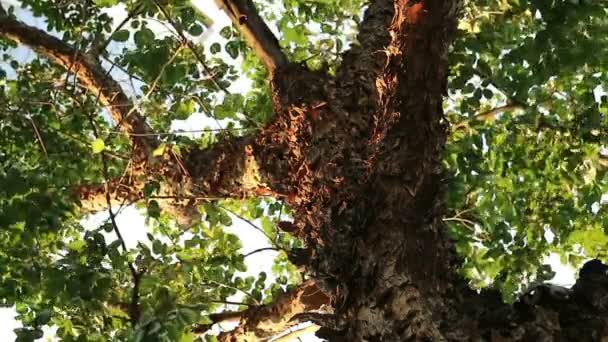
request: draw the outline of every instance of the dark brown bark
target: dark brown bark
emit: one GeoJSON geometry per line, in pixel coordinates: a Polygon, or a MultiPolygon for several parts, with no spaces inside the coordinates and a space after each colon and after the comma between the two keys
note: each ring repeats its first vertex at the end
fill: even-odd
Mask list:
{"type": "MultiPolygon", "coordinates": [[[[333,341],[502,341],[571,340],[574,332],[587,320],[593,328],[584,335],[587,340],[597,340],[605,335],[606,311],[589,308],[573,299],[563,306],[538,302],[521,302],[515,306],[505,305],[495,293],[478,294],[468,289],[456,273],[458,262],[441,220],[443,187],[441,161],[447,131],[441,105],[446,89],[448,47],[455,29],[460,1],[376,1],[371,4],[361,28],[360,44],[346,55],[338,76],[334,79],[292,66],[278,69],[273,76],[274,99],[277,118],[257,139],[258,146],[274,146],[278,159],[272,162],[261,160],[266,169],[288,170],[282,184],[296,213],[294,223],[288,229],[306,241],[311,253],[307,270],[332,291],[333,316],[309,318],[323,327],[318,334],[333,341]]],[[[584,291],[576,289],[572,298],[581,298],[584,291]]],[[[586,302],[603,303],[599,298],[586,302]]]]}
{"type": "Polygon", "coordinates": [[[281,49],[276,38],[256,10],[255,6],[251,0],[216,0],[216,2],[228,15],[235,26],[240,32],[270,73],[286,65],[288,61],[281,49]]]}

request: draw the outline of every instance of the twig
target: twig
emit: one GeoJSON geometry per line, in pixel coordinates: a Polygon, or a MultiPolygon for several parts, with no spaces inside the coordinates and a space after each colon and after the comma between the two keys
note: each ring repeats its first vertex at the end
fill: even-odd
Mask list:
{"type": "Polygon", "coordinates": [[[251,128],[247,128],[241,127],[243,128],[225,128],[215,129],[211,128],[207,129],[185,130],[182,130],[174,132],[165,132],[143,133],[124,133],[113,131],[109,132],[109,134],[124,134],[130,136],[140,137],[149,136],[170,136],[186,134],[195,133],[213,132],[224,131],[235,131],[253,129],[251,128]]]}
{"type": "Polygon", "coordinates": [[[143,2],[136,5],[123,21],[119,23],[119,24],[108,37],[103,43],[96,47],[93,47],[91,54],[95,56],[101,55],[101,52],[104,51],[109,44],[112,39],[112,36],[128,23],[132,19],[140,13],[144,8],[144,4],[143,2]]]}
{"type": "Polygon", "coordinates": [[[216,285],[235,290],[244,294],[248,297],[252,299],[253,299],[256,304],[256,305],[260,305],[260,302],[250,293],[246,291],[233,286],[229,285],[216,281],[207,279],[206,281],[207,281],[211,284],[212,284],[216,285]]]}
{"type": "Polygon", "coordinates": [[[207,301],[211,303],[222,304],[232,305],[243,306],[252,306],[252,304],[240,302],[230,301],[211,300],[207,301]]]}
{"type": "MultiPolygon", "coordinates": [[[[145,101],[149,97],[156,87],[161,77],[162,77],[167,66],[173,62],[183,47],[180,45],[172,56],[161,68],[158,75],[153,81],[150,88],[142,98],[141,101],[145,101]]],[[[114,132],[117,133],[124,121],[126,121],[136,109],[135,103],[115,126],[114,132]]],[[[137,136],[135,135],[128,135],[131,136],[137,136]]]]}
{"type": "Polygon", "coordinates": [[[466,219],[457,217],[452,217],[450,218],[443,218],[443,221],[446,222],[450,222],[452,221],[461,223],[465,223],[471,226],[472,227],[474,227],[477,223],[471,220],[466,219]]]}
{"type": "Polygon", "coordinates": [[[292,341],[301,337],[308,334],[312,334],[319,330],[320,328],[321,327],[315,324],[312,324],[305,327],[296,330],[290,331],[290,332],[275,339],[271,341],[274,342],[287,342],[292,341]]]}
{"type": "Polygon", "coordinates": [[[26,119],[30,122],[32,126],[38,141],[47,159],[48,159],[48,153],[42,138],[38,129],[35,123],[31,117],[28,116],[30,115],[25,115],[26,119]]]}
{"type": "Polygon", "coordinates": [[[167,200],[171,199],[186,200],[184,199],[193,200],[217,200],[224,199],[221,197],[214,197],[194,196],[173,195],[153,195],[148,197],[151,199],[159,199],[163,200],[167,199],[167,200]]]}
{"type": "MultiPolygon", "coordinates": [[[[107,61],[109,63],[117,68],[126,74],[131,78],[133,78],[143,83],[145,83],[145,81],[140,77],[136,75],[131,74],[129,71],[122,66],[116,63],[109,58],[103,55],[100,55],[100,57],[107,61]]],[[[107,107],[110,107],[129,106],[126,104],[122,104],[124,105],[110,105],[107,107]]]]}
{"type": "MultiPolygon", "coordinates": [[[[87,146],[90,144],[86,141],[70,134],[66,133],[62,131],[57,131],[57,134],[62,135],[67,138],[87,146]]],[[[106,155],[122,160],[129,160],[129,158],[123,155],[109,151],[103,151],[107,154],[106,155]]]]}
{"type": "Polygon", "coordinates": [[[527,108],[519,104],[509,103],[502,106],[496,107],[487,111],[485,111],[475,115],[470,119],[464,120],[453,126],[454,131],[455,130],[468,126],[469,122],[473,120],[486,121],[486,122],[495,120],[498,115],[502,113],[508,111],[523,110],[527,108]]]}
{"type": "Polygon", "coordinates": [[[206,332],[211,329],[213,325],[226,322],[238,322],[244,314],[244,311],[228,311],[224,312],[216,313],[208,315],[209,318],[212,322],[208,324],[197,324],[190,330],[197,334],[202,334],[206,332]]]}
{"type": "Polygon", "coordinates": [[[240,219],[255,229],[259,231],[277,248],[280,246],[276,246],[276,245],[273,238],[267,235],[265,231],[246,218],[232,210],[220,205],[217,206],[227,211],[236,217],[240,219]]]}
{"type": "Polygon", "coordinates": [[[279,251],[281,251],[280,250],[274,247],[263,247],[265,248],[260,248],[250,252],[244,255],[245,258],[260,252],[268,250],[279,251]]]}
{"type": "MultiPolygon", "coordinates": [[[[109,185],[110,176],[109,175],[107,158],[103,150],[101,153],[101,158],[103,166],[102,171],[105,181],[104,185],[106,201],[108,206],[108,210],[113,229],[120,243],[124,253],[129,252],[122,234],[119,229],[116,220],[116,216],[112,209],[109,185]]],[[[139,290],[140,282],[143,272],[138,272],[133,263],[128,261],[127,264],[133,279],[133,285],[131,297],[131,301],[129,305],[129,315],[133,326],[137,325],[139,321],[141,313],[139,305],[139,290]]],[[[91,115],[88,115],[88,120],[91,126],[96,139],[100,137],[91,115]]]]}

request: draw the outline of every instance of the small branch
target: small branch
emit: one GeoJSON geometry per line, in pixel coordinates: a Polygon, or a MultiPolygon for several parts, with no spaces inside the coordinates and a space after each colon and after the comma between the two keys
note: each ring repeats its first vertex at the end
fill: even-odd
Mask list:
{"type": "Polygon", "coordinates": [[[38,141],[46,157],[48,158],[48,153],[43,140],[37,127],[35,123],[32,118],[27,115],[26,114],[26,119],[30,122],[32,126],[38,141]]]}
{"type": "Polygon", "coordinates": [[[213,325],[222,323],[237,322],[240,320],[243,315],[244,311],[239,311],[235,312],[231,311],[226,311],[228,312],[215,313],[208,316],[212,322],[208,324],[198,324],[193,327],[191,331],[197,334],[202,334],[206,332],[211,329],[213,325]]]}
{"type": "Polygon", "coordinates": [[[267,339],[277,335],[285,331],[286,329],[299,323],[297,320],[297,315],[307,312],[317,312],[325,305],[329,304],[330,298],[319,288],[314,280],[308,280],[293,290],[277,297],[273,303],[249,308],[242,313],[239,326],[231,331],[223,333],[218,337],[219,341],[254,341],[267,339]]]}
{"type": "MultiPolygon", "coordinates": [[[[170,59],[164,64],[162,66],[157,77],[153,81],[148,90],[144,95],[141,101],[146,101],[155,89],[157,86],[166,69],[177,57],[182,48],[181,44],[176,50],[170,59]]],[[[155,135],[148,133],[136,133],[126,132],[131,137],[137,137],[135,136],[144,137],[149,137],[155,135]],[[135,133],[137,135],[131,135],[135,133]]],[[[124,117],[125,119],[130,117],[136,110],[136,106],[131,106],[131,107],[124,117]]],[[[122,122],[123,121],[119,121],[116,126],[116,130],[120,129],[122,122]]],[[[117,64],[112,63],[112,67],[117,64]]]]}
{"type": "Polygon", "coordinates": [[[456,222],[465,223],[469,224],[473,226],[477,224],[476,222],[467,219],[456,217],[453,217],[449,218],[444,218],[443,221],[446,222],[456,222]]]}
{"type": "Polygon", "coordinates": [[[212,300],[207,301],[211,303],[222,304],[230,305],[243,306],[252,306],[252,304],[242,302],[228,301],[212,300]]]}
{"type": "Polygon", "coordinates": [[[526,109],[522,105],[516,104],[506,104],[506,105],[498,107],[492,109],[478,114],[474,116],[475,120],[486,121],[494,121],[499,114],[509,111],[521,110],[526,109]]]}
{"type": "Polygon", "coordinates": [[[270,250],[275,251],[279,251],[281,250],[273,247],[263,247],[265,248],[260,248],[250,252],[244,255],[245,259],[246,258],[250,256],[260,252],[270,250]]]}
{"type": "Polygon", "coordinates": [[[114,34],[119,31],[132,19],[140,13],[144,8],[143,3],[138,4],[130,11],[125,19],[123,19],[106,40],[97,46],[94,46],[91,50],[91,54],[95,56],[102,55],[103,51],[104,51],[111,41],[114,34]]]}
{"type": "MultiPolygon", "coordinates": [[[[246,128],[240,127],[242,128],[227,128],[211,129],[213,128],[206,129],[184,130],[173,132],[162,132],[140,133],[127,133],[127,135],[132,136],[174,136],[186,134],[199,133],[216,132],[233,131],[254,130],[251,128],[246,128]]],[[[118,132],[111,131],[109,134],[118,134],[118,132]]]]}
{"type": "Polygon", "coordinates": [[[258,13],[252,0],[217,0],[216,2],[231,20],[234,26],[240,31],[248,45],[249,45],[271,74],[277,69],[287,65],[288,61],[286,55],[282,52],[277,39],[258,13]]]}
{"type": "Polygon", "coordinates": [[[254,301],[256,305],[260,305],[260,302],[250,293],[246,291],[230,285],[224,284],[224,283],[212,280],[205,280],[210,284],[214,284],[212,285],[221,286],[230,289],[234,290],[243,294],[254,301]]]}
{"type": "Polygon", "coordinates": [[[306,335],[312,334],[319,330],[320,326],[313,324],[296,330],[292,331],[287,334],[281,336],[276,339],[272,340],[272,342],[289,342],[294,341],[297,339],[306,335]]]}
{"type": "Polygon", "coordinates": [[[233,215],[249,225],[260,232],[277,248],[279,247],[277,246],[276,246],[273,238],[267,235],[265,231],[246,218],[232,210],[220,205],[217,206],[219,207],[233,215]]]}
{"type": "MultiPolygon", "coordinates": [[[[138,323],[141,316],[141,311],[139,305],[139,292],[140,282],[143,272],[138,272],[133,263],[128,261],[127,264],[133,279],[133,285],[130,304],[129,305],[129,315],[131,323],[135,327],[138,323]]],[[[103,166],[102,170],[105,181],[105,192],[107,207],[112,225],[114,231],[120,243],[124,253],[129,252],[122,234],[118,227],[116,220],[116,216],[112,208],[110,193],[108,186],[110,179],[108,169],[108,163],[107,158],[103,151],[101,153],[101,158],[103,166]]],[[[99,138],[99,134],[92,117],[88,115],[88,119],[96,138],[99,138]]]]}

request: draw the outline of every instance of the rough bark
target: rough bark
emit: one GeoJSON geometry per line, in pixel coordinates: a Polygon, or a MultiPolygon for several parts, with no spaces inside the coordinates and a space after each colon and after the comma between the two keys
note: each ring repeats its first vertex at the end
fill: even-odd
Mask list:
{"type": "Polygon", "coordinates": [[[235,26],[240,32],[270,73],[277,69],[287,64],[287,58],[281,50],[277,40],[256,10],[255,6],[251,0],[216,0],[216,3],[224,10],[235,26]]]}
{"type": "MultiPolygon", "coordinates": [[[[108,183],[108,188],[111,193],[112,204],[117,206],[123,203],[134,203],[146,198],[156,200],[164,211],[170,213],[182,227],[188,227],[200,219],[200,215],[196,209],[197,205],[210,200],[229,198],[241,199],[262,196],[284,197],[276,191],[281,178],[276,177],[277,172],[272,172],[262,167],[262,160],[272,159],[270,150],[266,146],[256,144],[255,137],[236,137],[216,143],[212,148],[203,150],[195,148],[183,152],[183,157],[176,156],[168,146],[162,155],[151,159],[143,173],[129,173],[108,183]],[[146,196],[144,187],[152,182],[158,183],[158,190],[146,196]]],[[[79,187],[76,191],[85,212],[95,212],[106,209],[105,184],[96,184],[79,187]]]]}
{"type": "Polygon", "coordinates": [[[302,322],[298,316],[302,314],[322,310],[324,306],[329,305],[329,298],[317,285],[314,281],[310,280],[305,282],[295,289],[278,297],[272,304],[257,307],[253,307],[242,313],[239,326],[232,331],[226,332],[219,336],[219,340],[223,342],[245,342],[268,339],[281,333],[291,326],[297,325],[302,322]]]}
{"type": "Polygon", "coordinates": [[[456,273],[458,262],[441,220],[443,187],[441,161],[447,131],[441,105],[446,89],[448,47],[455,29],[460,1],[373,1],[361,26],[358,44],[347,53],[335,79],[290,65],[276,70],[272,81],[277,119],[257,137],[258,144],[276,146],[279,159],[263,164],[268,169],[289,170],[282,184],[295,211],[295,223],[288,229],[306,241],[311,253],[308,271],[332,291],[332,315],[309,318],[323,327],[318,334],[333,341],[517,341],[570,340],[586,320],[593,327],[582,335],[584,340],[598,341],[606,335],[605,285],[588,285],[599,290],[589,299],[589,290],[579,283],[567,300],[555,295],[524,298],[515,306],[504,304],[495,292],[474,293],[456,273]]]}

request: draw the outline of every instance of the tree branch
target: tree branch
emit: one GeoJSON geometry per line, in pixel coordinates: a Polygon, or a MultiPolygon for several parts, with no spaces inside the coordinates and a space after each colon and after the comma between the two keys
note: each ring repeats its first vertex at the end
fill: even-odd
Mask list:
{"type": "Polygon", "coordinates": [[[216,88],[225,92],[229,94],[228,90],[217,82],[212,71],[208,66],[190,39],[185,35],[182,27],[176,22],[172,18],[165,8],[155,0],[153,1],[156,6],[173,28],[174,28],[181,39],[188,47],[201,65],[216,88]]]}
{"type": "Polygon", "coordinates": [[[306,312],[322,310],[324,305],[329,305],[330,298],[318,287],[314,281],[310,280],[305,282],[295,289],[278,297],[273,303],[267,305],[252,307],[242,312],[239,326],[232,331],[224,333],[219,336],[219,340],[223,342],[254,341],[272,337],[284,331],[291,326],[302,323],[295,319],[298,314],[306,312]]]}
{"type": "Polygon", "coordinates": [[[263,247],[265,248],[260,248],[252,251],[244,255],[245,258],[260,252],[272,250],[273,251],[280,251],[280,249],[273,247],[263,247]]]}
{"type": "Polygon", "coordinates": [[[212,323],[204,324],[198,324],[193,327],[191,331],[198,334],[202,334],[206,332],[211,329],[213,325],[221,323],[236,322],[240,320],[243,315],[245,311],[227,311],[225,312],[215,313],[208,316],[212,323]]]}
{"type": "Polygon", "coordinates": [[[356,43],[351,44],[350,50],[345,53],[343,60],[338,72],[339,78],[344,77],[351,79],[353,73],[362,76],[368,85],[373,85],[376,77],[378,77],[386,63],[387,54],[385,50],[390,42],[390,36],[387,29],[389,26],[394,15],[394,1],[390,0],[379,0],[371,2],[368,8],[365,12],[364,17],[359,26],[359,34],[358,32],[356,43]]]}
{"type": "Polygon", "coordinates": [[[506,341],[525,340],[536,341],[547,340],[582,341],[602,341],[608,330],[608,266],[595,259],[586,263],[581,269],[575,285],[570,289],[548,284],[541,284],[525,294],[513,305],[503,303],[501,296],[497,291],[489,290],[483,291],[479,294],[468,289],[459,289],[460,293],[466,296],[452,308],[457,319],[449,323],[454,325],[444,331],[457,331],[465,336],[491,336],[493,341],[506,341]]]}
{"type": "MultiPolygon", "coordinates": [[[[91,56],[79,51],[72,46],[54,37],[42,30],[25,24],[8,15],[4,10],[0,10],[0,35],[14,42],[24,44],[68,71],[74,72],[80,82],[92,93],[99,96],[99,102],[105,106],[113,119],[123,132],[131,134],[144,134],[149,133],[150,129],[141,114],[134,110],[130,100],[123,91],[120,85],[104,70],[99,62],[91,56]]],[[[146,159],[149,154],[158,144],[154,137],[146,136],[130,136],[138,152],[143,153],[139,156],[141,160],[146,159]]]]}
{"type": "Polygon", "coordinates": [[[230,18],[234,26],[240,31],[248,45],[253,49],[254,53],[258,56],[271,75],[277,69],[287,65],[288,60],[284,53],[282,52],[277,39],[258,13],[252,0],[215,0],[218,5],[230,18]]]}
{"type": "Polygon", "coordinates": [[[129,202],[136,202],[144,198],[143,191],[148,181],[158,182],[161,188],[152,196],[159,201],[162,210],[171,214],[184,228],[201,219],[195,206],[209,199],[234,198],[248,198],[262,196],[282,197],[280,193],[276,191],[282,179],[279,174],[281,170],[262,167],[273,156],[272,146],[257,145],[253,137],[234,137],[217,143],[208,149],[193,148],[182,152],[183,157],[179,157],[167,146],[163,155],[155,157],[152,163],[146,168],[133,174],[128,174],[118,179],[110,180],[107,188],[101,184],[83,186],[76,190],[85,212],[94,212],[105,209],[105,190],[110,191],[112,203],[129,202]]]}
{"type": "Polygon", "coordinates": [[[273,342],[289,342],[294,341],[306,335],[311,334],[319,330],[321,328],[317,325],[313,324],[302,328],[292,331],[273,340],[273,342]]]}

